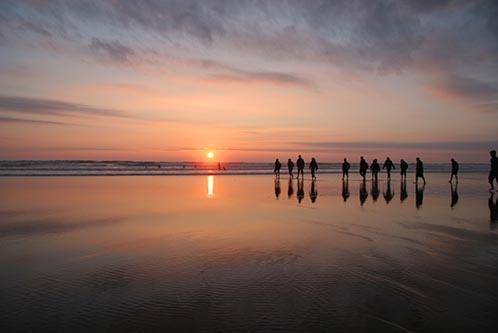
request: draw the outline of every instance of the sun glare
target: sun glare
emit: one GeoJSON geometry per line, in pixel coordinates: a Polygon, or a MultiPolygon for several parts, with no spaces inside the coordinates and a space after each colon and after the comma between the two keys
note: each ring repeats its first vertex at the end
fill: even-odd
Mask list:
{"type": "Polygon", "coordinates": [[[210,151],[207,153],[207,157],[210,159],[214,158],[214,152],[210,151]]]}

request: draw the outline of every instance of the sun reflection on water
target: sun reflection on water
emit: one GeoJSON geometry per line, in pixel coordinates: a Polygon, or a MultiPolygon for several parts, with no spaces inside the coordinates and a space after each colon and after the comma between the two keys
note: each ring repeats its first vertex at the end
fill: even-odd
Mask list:
{"type": "Polygon", "coordinates": [[[214,178],[211,174],[210,176],[207,176],[207,193],[208,197],[213,197],[214,195],[214,178]]]}

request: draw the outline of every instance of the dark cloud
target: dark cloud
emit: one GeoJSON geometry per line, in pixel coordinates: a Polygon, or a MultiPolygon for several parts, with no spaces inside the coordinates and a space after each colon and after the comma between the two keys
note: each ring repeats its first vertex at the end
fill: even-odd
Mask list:
{"type": "Polygon", "coordinates": [[[0,116],[0,124],[4,123],[9,124],[15,123],[26,124],[30,124],[55,125],[70,125],[69,123],[56,121],[43,120],[27,119],[20,118],[8,117],[0,116]]]}
{"type": "MultiPolygon", "coordinates": [[[[276,64],[298,62],[307,66],[328,66],[351,72],[367,71],[382,74],[396,74],[408,71],[427,78],[426,83],[431,87],[434,81],[441,82],[438,87],[477,99],[493,99],[498,82],[498,1],[492,0],[467,1],[461,0],[412,0],[402,1],[382,0],[362,1],[358,0],[304,1],[297,0],[273,1],[174,0],[170,1],[151,0],[142,2],[126,0],[104,2],[85,0],[71,2],[54,0],[45,2],[9,1],[2,4],[2,21],[31,22],[26,28],[39,36],[49,36],[65,30],[66,39],[86,45],[99,60],[108,60],[120,63],[151,61],[143,53],[156,54],[159,60],[166,50],[181,53],[187,59],[192,52],[235,63],[241,55],[248,60],[242,70],[230,70],[231,65],[217,66],[221,73],[207,73],[212,79],[238,81],[262,80],[268,82],[309,86],[306,80],[289,73],[274,70],[276,64]],[[473,82],[465,82],[461,77],[472,78],[473,82]],[[462,75],[461,73],[479,73],[479,75],[462,75]]],[[[206,67],[214,70],[216,61],[206,59],[206,67]]],[[[0,23],[0,33],[6,32],[9,26],[0,23]]],[[[155,66],[161,65],[156,59],[155,66]]]]}
{"type": "Polygon", "coordinates": [[[129,62],[135,54],[134,50],[124,45],[117,41],[103,41],[97,38],[93,38],[89,46],[90,50],[94,53],[94,55],[105,60],[109,60],[117,62],[129,62]]]}
{"type": "Polygon", "coordinates": [[[128,117],[122,112],[109,109],[92,107],[82,104],[72,103],[54,100],[6,96],[0,96],[0,112],[8,112],[26,114],[57,116],[82,116],[86,115],[114,117],[128,117]]]}

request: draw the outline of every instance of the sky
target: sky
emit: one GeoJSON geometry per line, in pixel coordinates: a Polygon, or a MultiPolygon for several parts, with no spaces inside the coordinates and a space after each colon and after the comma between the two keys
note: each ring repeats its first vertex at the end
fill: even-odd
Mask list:
{"type": "Polygon", "coordinates": [[[314,156],[320,161],[340,161],[344,156],[356,161],[360,156],[411,160],[419,155],[424,161],[443,162],[452,157],[465,162],[487,162],[489,150],[498,147],[498,1],[424,0],[387,1],[313,1],[221,1],[217,0],[143,1],[68,1],[48,0],[16,1],[2,0],[0,4],[0,159],[62,159],[202,161],[211,150],[219,161],[270,161],[277,157],[314,156]]]}

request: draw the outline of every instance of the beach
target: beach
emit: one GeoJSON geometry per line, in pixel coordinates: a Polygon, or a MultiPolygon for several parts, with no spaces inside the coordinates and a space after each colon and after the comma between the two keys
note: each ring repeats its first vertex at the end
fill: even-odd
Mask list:
{"type": "Polygon", "coordinates": [[[352,172],[346,189],[339,174],[319,174],[315,183],[306,175],[302,185],[284,175],[277,179],[270,175],[107,176],[5,177],[0,178],[0,324],[7,331],[69,331],[73,330],[174,331],[200,330],[211,331],[362,331],[492,331],[498,323],[496,308],[498,301],[498,231],[496,227],[496,194],[491,198],[485,172],[462,173],[457,189],[449,185],[447,173],[428,173],[426,187],[415,187],[413,174],[409,174],[405,192],[396,173],[389,185],[382,173],[376,189],[369,180],[364,189],[357,174],[352,172]]]}

